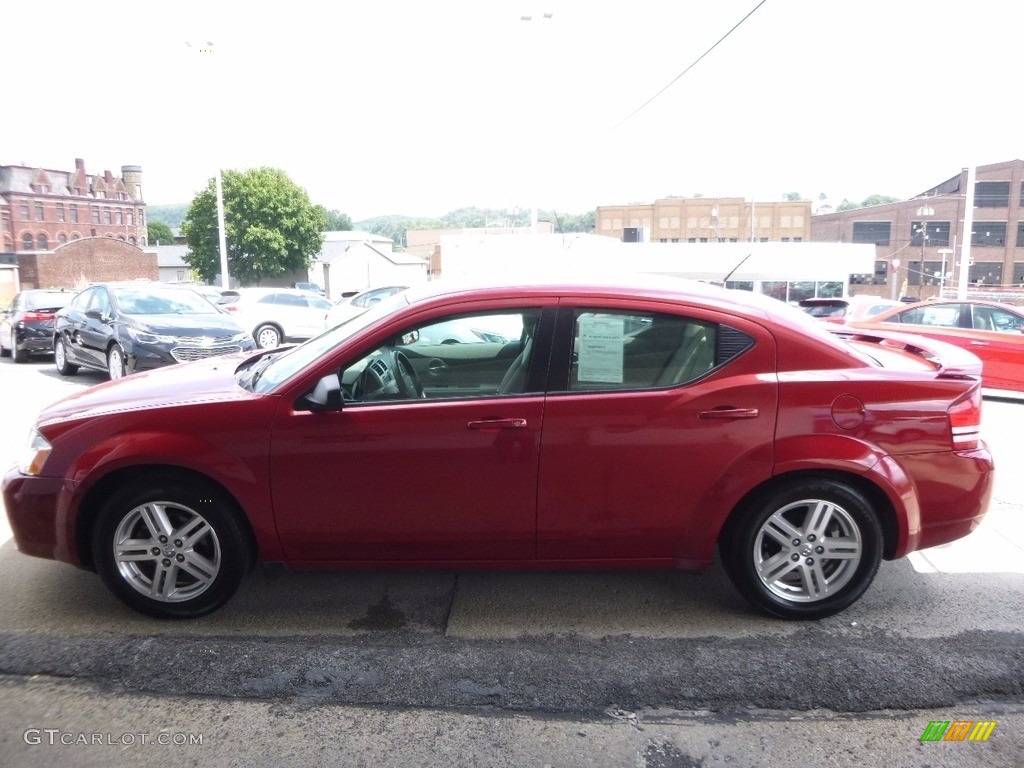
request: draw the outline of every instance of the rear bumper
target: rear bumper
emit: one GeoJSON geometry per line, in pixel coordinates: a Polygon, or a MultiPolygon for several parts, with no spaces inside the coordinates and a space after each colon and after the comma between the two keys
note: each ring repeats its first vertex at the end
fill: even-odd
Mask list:
{"type": "Polygon", "coordinates": [[[948,543],[967,536],[979,525],[987,512],[991,498],[994,480],[994,460],[986,444],[982,443],[976,450],[945,453],[919,454],[896,457],[909,476],[914,479],[918,508],[917,519],[908,519],[906,530],[901,530],[894,557],[901,557],[911,552],[948,543]]]}

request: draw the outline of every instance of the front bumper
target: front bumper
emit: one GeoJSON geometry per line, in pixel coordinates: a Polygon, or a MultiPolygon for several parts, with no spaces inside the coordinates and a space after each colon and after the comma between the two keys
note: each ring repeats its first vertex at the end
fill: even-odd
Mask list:
{"type": "Polygon", "coordinates": [[[75,547],[71,546],[74,534],[69,528],[66,519],[59,511],[64,483],[61,478],[31,476],[23,475],[15,465],[5,473],[2,483],[2,493],[8,519],[17,547],[22,553],[37,557],[58,560],[79,565],[80,561],[75,547]]]}

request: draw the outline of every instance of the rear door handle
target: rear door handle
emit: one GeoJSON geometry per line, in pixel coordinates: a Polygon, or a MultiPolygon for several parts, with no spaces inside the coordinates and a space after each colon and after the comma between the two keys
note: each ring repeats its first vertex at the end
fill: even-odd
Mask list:
{"type": "Polygon", "coordinates": [[[699,412],[699,419],[747,419],[756,418],[759,414],[758,408],[744,408],[718,407],[711,410],[707,410],[699,412]]]}
{"type": "Polygon", "coordinates": [[[511,418],[507,419],[481,420],[471,421],[467,423],[467,428],[473,430],[521,429],[527,427],[529,422],[524,418],[511,418]]]}

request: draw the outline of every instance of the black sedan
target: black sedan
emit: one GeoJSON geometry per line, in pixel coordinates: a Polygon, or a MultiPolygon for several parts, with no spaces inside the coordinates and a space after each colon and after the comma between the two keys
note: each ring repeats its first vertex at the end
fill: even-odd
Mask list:
{"type": "Polygon", "coordinates": [[[62,375],[73,375],[81,367],[107,371],[112,380],[133,373],[182,362],[255,349],[254,339],[235,320],[215,307],[195,291],[187,288],[151,283],[112,282],[92,285],[76,295],[66,307],[57,313],[54,326],[54,350],[56,367],[62,375]]]}
{"type": "Polygon", "coordinates": [[[31,289],[19,293],[15,296],[11,305],[0,317],[0,357],[11,355],[16,363],[28,362],[30,354],[53,353],[53,326],[55,313],[68,304],[74,293],[70,291],[43,289],[31,289]]]}

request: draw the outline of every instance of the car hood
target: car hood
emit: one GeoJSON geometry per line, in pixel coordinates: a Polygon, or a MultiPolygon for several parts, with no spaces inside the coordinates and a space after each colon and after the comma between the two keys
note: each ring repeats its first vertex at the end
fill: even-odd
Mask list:
{"type": "Polygon", "coordinates": [[[53,403],[41,411],[36,423],[41,424],[143,409],[165,407],[203,402],[221,402],[259,397],[237,385],[235,373],[239,365],[254,353],[241,353],[163,367],[96,385],[53,403]]]}
{"type": "Polygon", "coordinates": [[[154,334],[187,337],[212,337],[216,338],[231,337],[244,331],[242,327],[227,314],[180,315],[133,315],[127,324],[154,334]]]}

